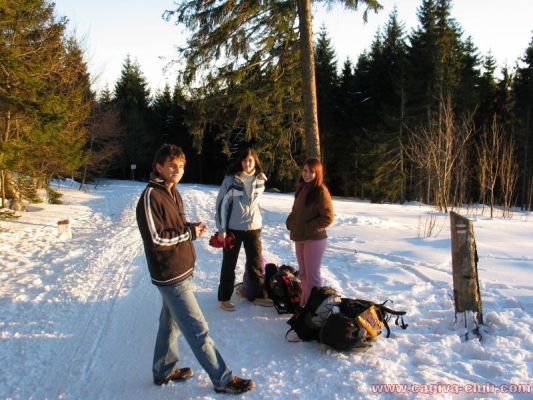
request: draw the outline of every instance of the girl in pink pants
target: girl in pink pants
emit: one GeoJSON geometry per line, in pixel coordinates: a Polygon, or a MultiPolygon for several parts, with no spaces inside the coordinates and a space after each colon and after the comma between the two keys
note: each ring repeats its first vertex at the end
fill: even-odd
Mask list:
{"type": "Polygon", "coordinates": [[[312,287],[322,287],[321,278],[321,263],[327,244],[327,239],[317,240],[296,241],[295,244],[296,257],[299,265],[300,278],[302,286],[302,295],[300,299],[300,304],[302,307],[307,303],[312,287]]]}
{"type": "Polygon", "coordinates": [[[317,159],[308,159],[304,165],[301,177],[298,182],[293,207],[286,221],[287,228],[290,232],[290,237],[295,243],[296,257],[299,265],[300,277],[302,284],[302,296],[299,303],[303,307],[307,303],[311,290],[314,286],[321,287],[321,263],[327,242],[326,228],[332,224],[334,216],[332,201],[329,191],[323,182],[323,170],[321,162],[317,159]]]}

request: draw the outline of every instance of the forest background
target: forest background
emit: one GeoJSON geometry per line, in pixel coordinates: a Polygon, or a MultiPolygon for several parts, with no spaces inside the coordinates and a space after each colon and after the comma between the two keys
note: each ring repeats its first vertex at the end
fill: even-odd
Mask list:
{"type": "MultiPolygon", "coordinates": [[[[151,94],[139,63],[127,56],[115,86],[94,93],[83,50],[75,37],[67,33],[67,19],[55,16],[53,3],[42,0],[0,0],[0,181],[1,217],[15,216],[10,209],[22,208],[22,199],[37,201],[36,188],[46,187],[51,201],[58,201],[56,192],[48,184],[53,177],[73,177],[82,185],[98,177],[148,179],[154,150],[164,142],[182,145],[188,157],[185,181],[219,184],[232,157],[240,147],[251,144],[258,150],[271,188],[291,192],[306,154],[298,40],[293,2],[273,2],[285,8],[254,10],[270,28],[253,31],[259,43],[269,43],[260,53],[256,47],[243,48],[244,37],[235,37],[209,70],[200,71],[184,68],[179,80],[151,94]],[[242,55],[243,62],[229,62],[232,52],[242,55]]],[[[458,205],[478,203],[501,206],[507,216],[514,205],[530,211],[533,199],[532,125],[533,91],[533,38],[516,65],[498,70],[492,54],[481,54],[451,14],[451,0],[422,0],[417,13],[419,25],[408,32],[394,11],[383,29],[378,31],[369,47],[354,63],[348,58],[339,65],[333,44],[325,27],[314,36],[314,57],[321,153],[326,172],[326,180],[333,194],[383,202],[423,201],[445,211],[458,205]]],[[[176,58],[176,63],[192,61],[186,48],[176,58]]],[[[179,7],[165,15],[170,20],[180,20],[179,7]]],[[[374,1],[360,2],[372,7],[374,1]]]]}

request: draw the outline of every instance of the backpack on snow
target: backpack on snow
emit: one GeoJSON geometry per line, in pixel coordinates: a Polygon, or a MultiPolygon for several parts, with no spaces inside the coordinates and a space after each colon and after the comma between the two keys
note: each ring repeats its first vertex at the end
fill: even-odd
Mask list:
{"type": "Polygon", "coordinates": [[[363,351],[367,350],[371,345],[370,340],[367,336],[365,330],[353,319],[339,313],[335,313],[330,315],[325,324],[320,330],[319,338],[320,342],[330,346],[338,351],[346,351],[350,350],[363,351]]]}
{"type": "Polygon", "coordinates": [[[404,323],[403,316],[407,313],[404,311],[396,311],[384,306],[388,300],[382,303],[375,303],[367,300],[342,298],[339,307],[339,312],[330,314],[325,324],[320,330],[319,338],[320,342],[326,344],[339,351],[354,350],[359,352],[367,350],[371,345],[372,341],[376,339],[381,333],[381,329],[385,328],[387,332],[386,337],[390,337],[390,329],[388,323],[392,315],[396,315],[396,325],[398,325],[403,329],[407,329],[407,324],[404,323]]]}
{"type": "Polygon", "coordinates": [[[306,307],[309,312],[310,324],[318,328],[322,328],[325,324],[329,316],[333,313],[339,313],[340,311],[341,297],[334,288],[326,286],[321,287],[313,287],[306,305],[306,307]]]}
{"type": "Polygon", "coordinates": [[[278,268],[275,264],[270,263],[265,266],[265,288],[270,299],[271,298],[278,313],[283,314],[289,313],[294,314],[299,308],[300,299],[302,290],[300,281],[298,277],[298,273],[292,266],[282,265],[278,268]]]}
{"type": "Polygon", "coordinates": [[[287,331],[285,336],[287,340],[292,341],[306,341],[319,340],[320,328],[316,327],[311,321],[311,315],[306,308],[298,310],[286,323],[290,325],[290,329],[287,331]],[[291,331],[294,331],[298,337],[298,340],[289,339],[288,335],[289,335],[291,331]]]}
{"type": "Polygon", "coordinates": [[[334,289],[328,287],[312,288],[309,299],[305,307],[296,314],[287,322],[290,327],[285,336],[289,341],[288,335],[293,330],[301,341],[317,340],[339,351],[353,350],[358,351],[365,351],[370,347],[373,340],[380,334],[384,327],[387,332],[386,338],[390,336],[390,329],[388,323],[392,315],[396,316],[396,322],[402,329],[406,329],[408,325],[404,323],[403,318],[405,311],[397,311],[384,306],[389,300],[382,303],[376,303],[366,300],[345,298],[341,298],[334,289]]]}
{"type": "Polygon", "coordinates": [[[289,340],[288,336],[291,331],[294,331],[300,340],[304,341],[319,340],[320,330],[325,324],[331,313],[340,311],[339,307],[341,299],[336,290],[330,287],[324,287],[313,287],[308,300],[306,306],[298,311],[292,318],[287,321],[290,327],[285,336],[289,340]]]}
{"type": "Polygon", "coordinates": [[[405,330],[409,325],[404,323],[403,316],[407,313],[404,311],[397,311],[385,306],[389,299],[381,303],[376,303],[366,300],[359,299],[341,298],[340,312],[347,317],[353,318],[367,331],[367,336],[376,337],[381,333],[381,329],[385,328],[387,333],[386,338],[390,337],[390,328],[388,323],[392,316],[396,316],[395,324],[405,330]]]}

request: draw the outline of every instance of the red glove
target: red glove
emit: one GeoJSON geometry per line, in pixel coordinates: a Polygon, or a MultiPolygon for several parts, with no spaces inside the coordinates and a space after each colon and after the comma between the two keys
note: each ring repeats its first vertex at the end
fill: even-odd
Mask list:
{"type": "Polygon", "coordinates": [[[221,248],[223,247],[223,243],[218,239],[218,233],[215,233],[210,237],[209,244],[212,247],[217,248],[221,248]]]}
{"type": "Polygon", "coordinates": [[[218,238],[218,232],[216,233],[210,237],[209,244],[212,247],[217,248],[221,248],[225,247],[229,249],[230,250],[234,247],[235,243],[235,238],[233,234],[229,233],[225,236],[225,244],[221,242],[218,238]]]}

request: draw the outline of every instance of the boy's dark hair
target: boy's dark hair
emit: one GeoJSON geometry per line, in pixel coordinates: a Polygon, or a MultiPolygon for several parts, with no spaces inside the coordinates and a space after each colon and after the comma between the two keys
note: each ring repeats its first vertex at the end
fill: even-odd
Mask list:
{"type": "Polygon", "coordinates": [[[242,161],[250,155],[254,158],[255,164],[255,169],[257,174],[263,172],[261,163],[255,150],[251,147],[247,147],[242,149],[237,156],[234,161],[230,166],[228,170],[227,175],[234,175],[238,173],[242,172],[242,161]]]}
{"type": "Polygon", "coordinates": [[[168,160],[179,159],[184,161],[185,163],[186,159],[185,154],[181,148],[173,144],[164,144],[157,150],[154,157],[153,166],[153,172],[157,172],[156,168],[156,164],[162,165],[168,160]]]}

